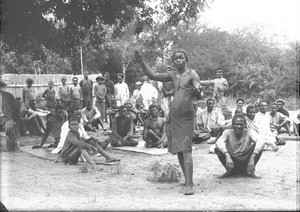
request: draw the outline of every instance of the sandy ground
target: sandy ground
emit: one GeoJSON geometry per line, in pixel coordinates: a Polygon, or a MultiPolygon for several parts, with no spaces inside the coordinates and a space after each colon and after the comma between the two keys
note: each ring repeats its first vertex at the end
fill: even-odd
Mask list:
{"type": "MultiPolygon", "coordinates": [[[[120,166],[120,171],[119,175],[115,166],[101,166],[104,170],[96,172],[90,170],[88,173],[81,173],[79,169],[80,165],[72,166],[40,159],[22,152],[18,153],[1,152],[1,201],[8,210],[117,210],[294,210],[299,209],[299,141],[288,141],[286,145],[281,147],[278,152],[264,151],[262,156],[256,167],[257,173],[263,177],[259,180],[241,176],[237,176],[226,179],[217,179],[216,175],[222,174],[225,170],[214,154],[208,154],[209,144],[200,144],[200,148],[193,151],[194,163],[194,172],[195,194],[191,196],[183,196],[184,189],[176,183],[156,183],[146,180],[151,173],[149,169],[149,165],[157,161],[163,164],[168,163],[177,163],[177,157],[170,154],[159,156],[126,152],[107,148],[108,153],[122,159],[120,166]]],[[[41,137],[25,136],[19,139],[20,145],[32,145],[40,142],[41,137]]],[[[49,143],[52,140],[48,138],[49,143]]]]}

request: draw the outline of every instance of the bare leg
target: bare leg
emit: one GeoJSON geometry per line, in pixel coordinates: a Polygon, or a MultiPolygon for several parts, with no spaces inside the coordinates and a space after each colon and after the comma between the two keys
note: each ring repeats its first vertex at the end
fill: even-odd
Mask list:
{"type": "Polygon", "coordinates": [[[186,190],[185,195],[192,195],[194,193],[193,188],[194,185],[193,180],[193,161],[191,152],[183,152],[184,166],[186,178],[186,190]]]}
{"type": "Polygon", "coordinates": [[[92,168],[100,171],[101,170],[103,169],[98,167],[97,166],[90,156],[89,157],[89,153],[84,149],[83,150],[82,148],[81,153],[86,160],[92,167],[92,168]]]}
{"type": "Polygon", "coordinates": [[[183,154],[184,153],[181,152],[177,153],[178,160],[183,173],[185,178],[185,182],[184,185],[186,185],[186,177],[184,163],[183,154]]]}
{"type": "Polygon", "coordinates": [[[94,142],[92,143],[94,144],[90,144],[97,148],[98,152],[103,156],[105,157],[107,162],[113,162],[120,161],[120,159],[113,158],[106,153],[99,145],[94,142]]]}

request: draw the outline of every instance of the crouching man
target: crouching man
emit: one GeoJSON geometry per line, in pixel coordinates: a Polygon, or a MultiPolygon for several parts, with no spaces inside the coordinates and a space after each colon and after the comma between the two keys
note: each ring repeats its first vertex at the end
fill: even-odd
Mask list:
{"type": "Polygon", "coordinates": [[[245,128],[246,124],[246,120],[244,114],[238,114],[233,117],[232,121],[233,129],[229,129],[225,130],[221,136],[217,141],[215,151],[220,161],[226,169],[227,171],[222,175],[218,178],[224,178],[229,176],[233,174],[245,174],[249,176],[257,179],[262,178],[255,173],[255,166],[260,158],[264,144],[263,140],[259,138],[257,133],[251,130],[245,128]]]}
{"type": "Polygon", "coordinates": [[[155,147],[162,148],[167,146],[167,140],[165,134],[165,119],[161,117],[159,117],[158,113],[158,109],[157,105],[149,105],[150,117],[144,122],[143,139],[146,143],[146,147],[148,148],[155,147]]]}

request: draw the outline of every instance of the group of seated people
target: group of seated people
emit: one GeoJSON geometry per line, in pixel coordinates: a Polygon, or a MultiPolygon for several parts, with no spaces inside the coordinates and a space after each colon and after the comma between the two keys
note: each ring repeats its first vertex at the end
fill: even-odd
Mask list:
{"type": "MultiPolygon", "coordinates": [[[[94,137],[88,135],[86,131],[98,132],[100,126],[105,131],[104,125],[100,119],[101,115],[98,109],[94,106],[92,101],[88,101],[86,106],[81,110],[74,101],[70,100],[64,107],[60,100],[56,100],[54,107],[51,111],[43,110],[37,108],[37,101],[33,99],[29,101],[29,105],[28,109],[22,109],[22,102],[20,97],[15,99],[17,109],[20,113],[19,117],[14,119],[17,125],[18,130],[22,136],[27,132],[38,135],[42,135],[42,139],[40,144],[32,147],[35,149],[43,147],[50,133],[52,133],[55,142],[48,147],[56,148],[51,152],[59,153],[64,163],[77,164],[81,155],[92,167],[96,167],[94,162],[89,155],[94,154],[100,154],[104,156],[107,162],[112,162],[121,160],[111,156],[104,151],[109,144],[114,147],[129,146],[137,146],[138,142],[136,133],[138,124],[143,127],[141,138],[145,141],[146,148],[163,148],[168,146],[165,131],[165,115],[169,111],[164,111],[160,105],[153,104],[149,106],[148,110],[145,110],[141,99],[137,99],[134,104],[129,101],[118,107],[114,99],[111,103],[111,107],[106,109],[109,116],[111,133],[107,139],[100,141],[94,137]],[[47,121],[45,127],[43,119],[47,121]]],[[[206,108],[202,109],[195,102],[194,107],[195,121],[193,142],[197,144],[206,141],[210,143],[216,144],[214,150],[223,165],[227,171],[222,177],[228,176],[235,171],[237,173],[246,171],[253,174],[254,167],[261,155],[262,150],[264,146],[270,147],[272,150],[277,151],[279,145],[284,145],[285,141],[278,136],[281,132],[281,128],[284,127],[289,135],[291,135],[290,124],[296,125],[293,127],[295,135],[299,135],[299,122],[296,123],[289,118],[289,113],[284,107],[285,102],[281,99],[271,104],[271,111],[267,112],[267,102],[263,100],[256,106],[251,105],[244,109],[244,100],[239,98],[236,102],[237,106],[234,111],[234,115],[232,119],[225,117],[215,109],[215,100],[211,98],[206,100],[206,108]]],[[[253,177],[259,177],[254,174],[253,177]]]]}

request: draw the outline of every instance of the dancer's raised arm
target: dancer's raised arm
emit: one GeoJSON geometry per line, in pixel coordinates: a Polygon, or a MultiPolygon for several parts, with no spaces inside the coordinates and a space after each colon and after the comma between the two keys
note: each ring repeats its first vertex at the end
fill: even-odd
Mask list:
{"type": "Polygon", "coordinates": [[[135,54],[135,56],[140,65],[142,66],[144,74],[147,76],[148,76],[149,79],[163,82],[172,81],[172,78],[170,73],[169,72],[163,73],[156,73],[152,70],[150,68],[146,63],[140,53],[136,49],[135,54]]]}

